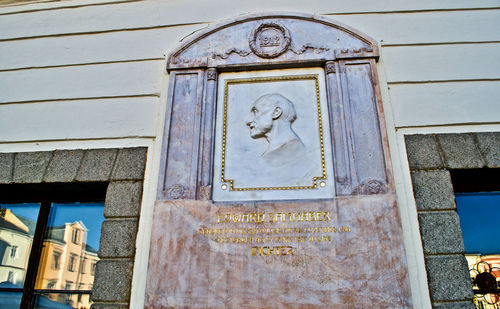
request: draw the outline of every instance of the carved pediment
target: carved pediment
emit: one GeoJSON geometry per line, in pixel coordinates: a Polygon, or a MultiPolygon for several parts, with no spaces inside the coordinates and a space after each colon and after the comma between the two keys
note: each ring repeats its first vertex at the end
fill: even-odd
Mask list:
{"type": "Polygon", "coordinates": [[[312,15],[279,13],[270,13],[262,15],[252,15],[243,17],[220,24],[195,34],[170,55],[168,59],[167,69],[249,65],[261,65],[277,63],[310,62],[350,58],[378,57],[378,51],[376,43],[370,38],[346,26],[332,20],[312,15]],[[311,33],[317,34],[311,37],[311,33]]]}

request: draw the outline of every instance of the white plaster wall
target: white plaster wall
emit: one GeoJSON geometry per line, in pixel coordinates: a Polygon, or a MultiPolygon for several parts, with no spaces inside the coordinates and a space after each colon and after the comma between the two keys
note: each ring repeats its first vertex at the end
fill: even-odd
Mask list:
{"type": "Polygon", "coordinates": [[[430,308],[423,257],[404,144],[404,134],[415,133],[488,131],[500,131],[500,59],[500,6],[498,0],[341,1],[312,0],[308,1],[262,0],[235,2],[231,0],[200,1],[196,0],[132,0],[128,1],[66,0],[0,7],[0,152],[31,151],[62,149],[142,146],[149,147],[144,198],[141,213],[132,296],[132,308],[142,308],[154,195],[156,186],[168,77],[165,71],[165,55],[176,46],[183,37],[212,23],[243,14],[265,11],[291,11],[321,14],[344,23],[367,34],[380,43],[381,53],[378,69],[396,183],[403,221],[413,297],[416,308],[430,308]]]}

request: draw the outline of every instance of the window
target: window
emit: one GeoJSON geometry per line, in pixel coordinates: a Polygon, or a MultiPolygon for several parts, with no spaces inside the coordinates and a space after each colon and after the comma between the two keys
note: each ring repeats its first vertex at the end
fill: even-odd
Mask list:
{"type": "Polygon", "coordinates": [[[99,246],[100,228],[103,221],[104,199],[107,183],[81,183],[77,184],[4,185],[0,185],[0,241],[7,239],[1,234],[10,235],[9,242],[10,250],[0,250],[0,261],[7,261],[0,264],[0,269],[6,267],[20,269],[8,272],[8,282],[0,282],[0,308],[37,308],[41,307],[56,308],[62,303],[73,308],[90,308],[90,298],[91,290],[83,290],[93,283],[94,275],[81,276],[79,260],[83,261],[90,256],[98,260],[95,253],[99,246]],[[4,257],[18,257],[15,263],[4,257]],[[61,283],[59,287],[54,277],[58,277],[61,283]],[[19,260],[24,261],[20,265],[19,260]]]}
{"type": "Polygon", "coordinates": [[[12,246],[11,248],[11,252],[10,257],[12,258],[16,258],[17,256],[17,252],[18,246],[12,246]]]}
{"type": "Polygon", "coordinates": [[[85,274],[86,270],[85,272],[87,258],[84,257],[82,260],[81,264],[80,273],[85,274]]]}
{"type": "Polygon", "coordinates": [[[459,170],[451,171],[452,180],[455,193],[456,208],[460,219],[460,224],[465,247],[466,257],[473,282],[474,302],[477,308],[500,308],[500,291],[498,287],[500,283],[500,242],[498,238],[498,227],[500,220],[500,183],[498,179],[499,171],[494,169],[476,169],[474,170],[459,170]],[[496,292],[492,290],[491,284],[485,284],[489,280],[496,284],[496,292]]]}
{"type": "Polygon", "coordinates": [[[53,267],[54,269],[58,269],[60,268],[61,252],[55,251],[53,253],[53,267]]]}
{"type": "Polygon", "coordinates": [[[7,281],[11,283],[15,283],[15,273],[12,271],[10,271],[9,270],[8,275],[7,281]]]}
{"type": "Polygon", "coordinates": [[[79,233],[80,231],[78,229],[74,229],[72,233],[72,242],[75,244],[79,244],[79,233]]]}
{"type": "Polygon", "coordinates": [[[47,284],[47,287],[45,288],[50,289],[54,289],[55,286],[57,282],[57,280],[49,280],[47,284]]]}
{"type": "Polygon", "coordinates": [[[91,275],[94,276],[95,275],[96,263],[92,263],[91,268],[91,275]]]}
{"type": "Polygon", "coordinates": [[[70,253],[70,256],[68,266],[68,271],[73,272],[74,272],[75,268],[76,258],[77,260],[77,255],[72,253],[71,255],[70,253]]]}
{"type": "Polygon", "coordinates": [[[65,289],[67,290],[71,290],[71,289],[73,282],[69,281],[66,281],[65,285],[65,289]]]}

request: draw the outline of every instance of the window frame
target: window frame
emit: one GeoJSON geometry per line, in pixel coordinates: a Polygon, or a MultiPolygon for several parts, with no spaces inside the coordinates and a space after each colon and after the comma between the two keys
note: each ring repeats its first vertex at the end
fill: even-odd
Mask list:
{"type": "Polygon", "coordinates": [[[450,174],[459,170],[500,169],[500,131],[492,132],[444,133],[430,133],[426,134],[414,133],[404,133],[404,140],[411,176],[411,182],[415,203],[420,236],[417,246],[422,248],[421,262],[425,263],[426,283],[429,289],[430,299],[433,306],[459,306],[468,307],[472,305],[473,294],[469,271],[465,255],[465,250],[457,246],[437,251],[434,248],[442,248],[451,243],[455,243],[463,238],[456,211],[454,193],[462,190],[457,187],[457,182],[452,183],[450,174]],[[449,221],[449,226],[437,228],[433,222],[441,214],[445,214],[456,218],[455,222],[449,221]]]}
{"type": "MultiPolygon", "coordinates": [[[[92,203],[96,202],[105,203],[105,200],[108,182],[91,182],[85,183],[53,183],[31,184],[0,184],[0,203],[4,204],[15,203],[40,203],[40,208],[33,238],[33,242],[27,265],[23,288],[0,288],[0,292],[21,292],[22,296],[20,308],[34,308],[37,295],[41,295],[49,293],[63,294],[81,294],[92,295],[92,290],[43,289],[35,289],[35,285],[42,255],[43,244],[47,231],[47,226],[52,203],[58,203],[79,202],[92,203]]],[[[75,264],[73,268],[79,267],[75,264]]]]}

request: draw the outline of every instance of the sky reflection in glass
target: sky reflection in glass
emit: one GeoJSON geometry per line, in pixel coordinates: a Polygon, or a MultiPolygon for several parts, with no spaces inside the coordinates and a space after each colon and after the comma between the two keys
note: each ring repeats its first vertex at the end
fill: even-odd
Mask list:
{"type": "Polygon", "coordinates": [[[500,253],[500,192],[480,192],[476,193],[457,193],[456,196],[457,211],[459,215],[466,252],[467,253],[494,254],[500,253]]]}
{"type": "Polygon", "coordinates": [[[97,250],[99,247],[100,234],[101,226],[105,218],[103,214],[104,207],[104,203],[53,203],[48,225],[49,227],[62,226],[67,223],[72,223],[76,221],[82,221],[85,226],[88,230],[87,240],[87,244],[97,250]]]}

